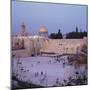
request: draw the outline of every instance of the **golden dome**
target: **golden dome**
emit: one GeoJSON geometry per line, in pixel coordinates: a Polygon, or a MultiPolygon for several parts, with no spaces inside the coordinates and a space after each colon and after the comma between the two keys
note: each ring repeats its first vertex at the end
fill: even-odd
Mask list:
{"type": "Polygon", "coordinates": [[[40,32],[48,32],[47,28],[43,27],[41,27],[39,31],[40,32]]]}

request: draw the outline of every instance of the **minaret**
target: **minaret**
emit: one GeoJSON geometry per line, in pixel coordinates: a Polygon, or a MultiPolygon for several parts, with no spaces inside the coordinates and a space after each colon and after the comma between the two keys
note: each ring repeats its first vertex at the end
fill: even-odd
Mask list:
{"type": "Polygon", "coordinates": [[[23,21],[20,27],[21,34],[22,33],[26,32],[25,31],[25,25],[23,21]]]}
{"type": "Polygon", "coordinates": [[[26,27],[23,21],[20,26],[20,29],[19,36],[27,36],[28,34],[26,31],[26,27]]]}
{"type": "Polygon", "coordinates": [[[24,36],[25,30],[25,25],[23,21],[20,26],[20,36],[24,36]]]}

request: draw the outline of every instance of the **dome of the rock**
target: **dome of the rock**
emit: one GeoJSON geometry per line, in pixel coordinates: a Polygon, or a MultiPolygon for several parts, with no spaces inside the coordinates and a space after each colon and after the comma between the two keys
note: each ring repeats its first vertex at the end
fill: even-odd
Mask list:
{"type": "Polygon", "coordinates": [[[47,28],[43,26],[44,27],[41,27],[39,31],[39,35],[44,37],[48,37],[48,32],[47,28]]]}
{"type": "Polygon", "coordinates": [[[41,27],[39,31],[40,32],[44,32],[42,33],[47,32],[48,32],[47,28],[45,27],[41,27]]]}

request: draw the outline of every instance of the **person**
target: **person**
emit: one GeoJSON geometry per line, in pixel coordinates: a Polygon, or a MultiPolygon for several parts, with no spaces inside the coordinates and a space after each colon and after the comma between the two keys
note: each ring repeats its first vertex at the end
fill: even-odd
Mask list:
{"type": "Polygon", "coordinates": [[[38,76],[38,72],[36,72],[35,74],[36,78],[38,76]]]}
{"type": "Polygon", "coordinates": [[[65,66],[65,61],[63,64],[63,69],[65,66]]]}
{"type": "Polygon", "coordinates": [[[43,75],[43,72],[41,72],[41,75],[43,75]]]}
{"type": "Polygon", "coordinates": [[[46,79],[47,75],[47,72],[45,72],[44,76],[46,79]]]}
{"type": "Polygon", "coordinates": [[[29,70],[26,71],[29,72],[29,70]]]}
{"type": "Polygon", "coordinates": [[[56,79],[56,84],[59,84],[59,78],[56,79]]]}
{"type": "Polygon", "coordinates": [[[49,59],[48,64],[51,64],[51,60],[50,61],[49,59]]]}
{"type": "Polygon", "coordinates": [[[67,85],[67,80],[64,79],[63,82],[64,80],[64,85],[67,85]]]}
{"type": "Polygon", "coordinates": [[[37,77],[37,73],[35,71],[35,77],[37,77]]]}
{"type": "Polygon", "coordinates": [[[40,62],[41,61],[36,62],[39,64],[40,62]]]}

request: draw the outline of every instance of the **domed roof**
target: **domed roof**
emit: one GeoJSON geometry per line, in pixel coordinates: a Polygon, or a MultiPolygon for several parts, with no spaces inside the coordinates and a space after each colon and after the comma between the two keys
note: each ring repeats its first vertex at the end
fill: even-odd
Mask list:
{"type": "Polygon", "coordinates": [[[40,28],[39,32],[48,32],[47,28],[43,26],[43,27],[40,28]]]}

